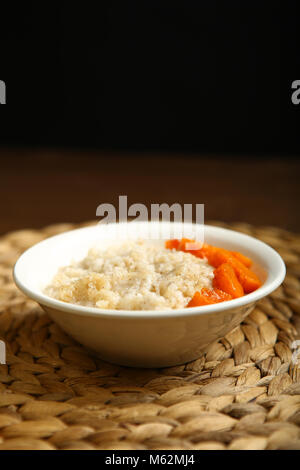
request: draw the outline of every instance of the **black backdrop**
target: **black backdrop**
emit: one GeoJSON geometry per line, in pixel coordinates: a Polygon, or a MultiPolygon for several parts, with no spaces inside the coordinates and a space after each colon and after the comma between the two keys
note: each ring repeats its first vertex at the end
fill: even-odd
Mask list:
{"type": "Polygon", "coordinates": [[[108,149],[149,149],[189,151],[194,152],[283,153],[298,154],[300,150],[299,121],[300,107],[291,103],[291,83],[300,77],[299,62],[297,1],[275,1],[251,0],[239,1],[192,0],[170,1],[159,0],[122,1],[104,0],[95,2],[17,2],[1,4],[0,44],[1,48],[0,79],[5,80],[7,88],[7,104],[0,107],[0,143],[4,145],[58,145],[92,147],[108,149]]]}

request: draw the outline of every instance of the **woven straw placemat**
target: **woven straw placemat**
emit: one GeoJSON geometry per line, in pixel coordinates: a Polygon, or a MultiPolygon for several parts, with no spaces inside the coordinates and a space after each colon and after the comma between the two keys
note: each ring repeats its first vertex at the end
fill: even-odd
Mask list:
{"type": "Polygon", "coordinates": [[[34,301],[30,300],[17,290],[12,279],[12,266],[23,250],[46,237],[78,226],[66,224],[47,227],[41,230],[25,230],[7,234],[0,239],[0,335],[7,344],[7,365],[0,365],[0,449],[228,449],[300,449],[300,366],[292,355],[291,344],[299,335],[300,329],[300,236],[272,227],[257,228],[243,224],[233,224],[228,227],[250,234],[270,244],[280,253],[286,262],[288,273],[283,285],[269,297],[262,300],[243,323],[221,340],[208,347],[205,356],[185,365],[162,369],[132,369],[108,364],[91,355],[82,347],[60,330],[34,301]]]}

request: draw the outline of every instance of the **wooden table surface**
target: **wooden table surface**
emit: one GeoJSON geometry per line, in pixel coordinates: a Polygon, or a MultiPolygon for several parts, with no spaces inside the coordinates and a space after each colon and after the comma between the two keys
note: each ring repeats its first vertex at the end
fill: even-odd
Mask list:
{"type": "Polygon", "coordinates": [[[0,149],[1,174],[0,179],[0,199],[1,203],[0,234],[13,230],[33,227],[38,228],[48,224],[60,222],[79,222],[96,219],[96,209],[99,204],[107,202],[118,205],[118,195],[128,195],[128,205],[137,202],[145,203],[149,208],[149,203],[205,203],[205,219],[222,220],[228,222],[241,221],[257,225],[272,225],[300,232],[299,204],[300,200],[300,160],[296,158],[262,157],[197,156],[180,154],[176,155],[126,153],[115,154],[95,151],[55,149],[0,149]]]}

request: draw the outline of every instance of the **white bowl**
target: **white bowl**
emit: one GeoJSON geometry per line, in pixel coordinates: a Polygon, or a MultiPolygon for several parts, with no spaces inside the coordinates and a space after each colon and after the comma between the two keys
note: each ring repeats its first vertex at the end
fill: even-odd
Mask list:
{"type": "MultiPolygon", "coordinates": [[[[208,344],[222,337],[239,324],[251,311],[257,301],[274,291],[282,282],[285,276],[285,265],[279,254],[266,244],[252,237],[234,231],[212,226],[204,226],[205,242],[228,249],[242,252],[253,260],[253,269],[263,281],[262,287],[247,295],[233,300],[211,305],[184,309],[157,311],[105,310],[66,303],[52,298],[43,293],[43,289],[51,282],[59,267],[81,260],[86,254],[89,248],[99,242],[104,249],[113,243],[107,237],[109,226],[99,225],[70,231],[47,239],[35,245],[22,254],[14,268],[14,279],[18,287],[28,296],[38,302],[60,327],[79,342],[95,352],[104,360],[122,365],[140,367],[165,367],[184,363],[196,359],[208,344]]],[[[143,224],[150,224],[154,222],[130,222],[132,228],[138,228],[143,224]]],[[[163,239],[149,242],[164,244],[163,239]]],[[[175,227],[174,223],[163,222],[162,224],[171,224],[175,227]]]]}

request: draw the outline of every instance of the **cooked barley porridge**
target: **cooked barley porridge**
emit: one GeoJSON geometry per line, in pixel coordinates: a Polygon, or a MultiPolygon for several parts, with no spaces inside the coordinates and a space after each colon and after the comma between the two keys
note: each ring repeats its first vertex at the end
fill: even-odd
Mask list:
{"type": "Polygon", "coordinates": [[[110,247],[103,251],[97,248],[92,248],[83,260],[60,269],[49,286],[45,289],[45,293],[59,300],[70,303],[106,309],[143,310],[154,310],[184,308],[193,296],[195,292],[203,288],[211,288],[214,268],[208,264],[207,259],[202,259],[185,252],[168,249],[149,244],[144,241],[129,241],[122,244],[110,247]]]}

